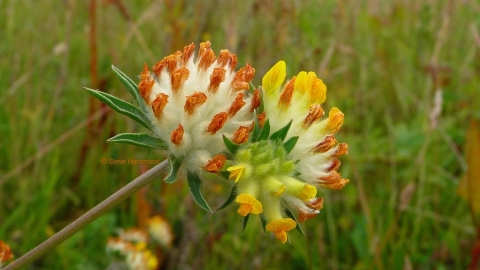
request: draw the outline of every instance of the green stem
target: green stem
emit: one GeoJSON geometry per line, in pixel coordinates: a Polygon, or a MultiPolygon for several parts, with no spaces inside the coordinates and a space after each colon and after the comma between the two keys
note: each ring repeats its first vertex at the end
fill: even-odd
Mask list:
{"type": "Polygon", "coordinates": [[[161,174],[165,170],[169,163],[165,160],[156,166],[135,179],[127,185],[116,192],[102,202],[80,217],[63,229],[42,243],[7,266],[2,270],[12,270],[19,269],[26,266],[70,237],[116,205],[129,197],[134,193],[151,182],[161,174]]]}

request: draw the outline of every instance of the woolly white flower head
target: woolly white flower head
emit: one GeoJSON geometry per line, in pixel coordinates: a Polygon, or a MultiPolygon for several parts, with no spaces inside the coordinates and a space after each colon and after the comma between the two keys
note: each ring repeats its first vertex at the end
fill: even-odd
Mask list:
{"type": "Polygon", "coordinates": [[[195,58],[193,51],[194,47],[193,43],[185,47],[183,53],[179,51],[166,57],[155,65],[151,73],[145,64],[139,85],[139,91],[149,109],[147,116],[153,124],[156,135],[168,143],[168,153],[178,158],[182,158],[185,166],[190,171],[197,173],[203,169],[212,172],[218,172],[226,158],[222,155],[213,156],[226,150],[223,143],[222,134],[234,141],[239,142],[245,141],[248,134],[248,128],[252,123],[254,109],[259,106],[259,95],[248,95],[249,84],[254,75],[255,71],[249,64],[237,71],[234,70],[237,63],[237,56],[223,49],[217,58],[210,46],[210,42],[200,43],[199,55],[195,58]]]}

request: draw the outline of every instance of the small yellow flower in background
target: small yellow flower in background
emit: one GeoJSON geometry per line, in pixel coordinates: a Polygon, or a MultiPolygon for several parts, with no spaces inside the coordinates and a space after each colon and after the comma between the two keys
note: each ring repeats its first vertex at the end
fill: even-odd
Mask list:
{"type": "Polygon", "coordinates": [[[13,255],[9,246],[1,240],[0,241],[0,267],[1,267],[3,263],[9,260],[13,259],[13,255]]]}
{"type": "Polygon", "coordinates": [[[125,266],[129,269],[157,269],[164,258],[166,250],[171,247],[173,239],[173,233],[170,225],[165,219],[158,215],[149,218],[147,225],[147,230],[138,228],[122,229],[118,231],[118,237],[110,237],[107,241],[106,249],[108,254],[113,257],[112,265],[119,264],[125,266]]]}
{"type": "Polygon", "coordinates": [[[143,248],[139,247],[132,252],[129,252],[126,256],[126,262],[130,270],[148,270],[150,269],[153,270],[158,268],[158,261],[154,254],[150,253],[152,252],[143,248]]]}
{"type": "Polygon", "coordinates": [[[165,219],[158,215],[153,217],[148,221],[148,228],[149,234],[154,241],[155,241],[163,247],[170,248],[173,241],[173,235],[172,230],[170,225],[165,219]]]}
{"type": "Polygon", "coordinates": [[[229,178],[235,180],[235,194],[239,194],[235,200],[239,205],[238,213],[243,216],[250,214],[260,214],[267,231],[271,231],[283,244],[288,240],[287,232],[297,227],[297,221],[302,222],[315,216],[323,206],[323,199],[316,197],[318,188],[341,189],[349,180],[343,179],[337,171],[340,165],[339,156],[347,153],[347,144],[342,143],[338,144],[334,136],[343,124],[343,113],[337,108],[333,108],[326,119],[322,119],[324,112],[321,105],[326,99],[326,87],[322,80],[318,78],[314,72],[301,72],[282,86],[286,76],[286,63],[281,61],[271,68],[262,79],[262,85],[264,101],[263,121],[257,122],[250,140],[246,144],[228,148],[234,155],[234,164],[226,170],[230,172],[229,178]],[[297,212],[297,219],[290,210],[297,212]]]}
{"type": "Polygon", "coordinates": [[[118,237],[110,237],[107,241],[107,253],[112,255],[118,259],[126,265],[128,269],[136,270],[151,269],[157,269],[159,263],[156,257],[147,247],[148,239],[149,237],[144,230],[136,228],[132,228],[127,230],[120,230],[118,237]]]}
{"type": "Polygon", "coordinates": [[[129,228],[131,229],[123,230],[119,230],[119,237],[124,240],[133,243],[143,242],[147,242],[149,238],[149,237],[146,231],[138,228],[129,228]]]}

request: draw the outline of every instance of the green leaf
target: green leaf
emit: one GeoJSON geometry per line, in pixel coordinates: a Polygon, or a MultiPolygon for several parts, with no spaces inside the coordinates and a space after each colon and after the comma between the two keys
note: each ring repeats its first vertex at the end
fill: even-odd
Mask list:
{"type": "Polygon", "coordinates": [[[293,120],[290,120],[286,125],[277,131],[273,133],[272,134],[270,137],[271,140],[274,140],[278,139],[283,142],[288,132],[293,120]]]}
{"type": "Polygon", "coordinates": [[[258,114],[256,109],[254,112],[254,128],[252,133],[251,142],[256,142],[258,137],[261,130],[258,120],[258,114]]]}
{"type": "Polygon", "coordinates": [[[227,199],[217,210],[218,211],[226,207],[232,202],[233,202],[237,194],[237,187],[235,184],[232,188],[228,198],[227,199]]]}
{"type": "Polygon", "coordinates": [[[85,88],[87,92],[106,104],[111,108],[120,113],[128,117],[150,130],[153,131],[153,127],[151,125],[149,120],[144,113],[140,111],[137,107],[125,101],[107,93],[87,88],[85,88]]]}
{"type": "Polygon", "coordinates": [[[242,231],[242,235],[245,231],[245,229],[249,219],[250,214],[249,214],[245,216],[243,220],[242,231]]]}
{"type": "Polygon", "coordinates": [[[264,111],[264,92],[261,88],[260,91],[260,105],[258,109],[259,114],[260,113],[263,113],[264,111]]]}
{"type": "Polygon", "coordinates": [[[187,171],[187,179],[188,185],[190,189],[194,199],[197,204],[198,205],[203,209],[209,212],[213,212],[209,206],[201,193],[201,189],[202,183],[199,177],[198,177],[197,173],[187,171]]]}
{"type": "Polygon", "coordinates": [[[116,67],[112,65],[112,68],[116,76],[122,83],[127,89],[129,92],[135,99],[137,103],[141,108],[143,112],[148,112],[146,105],[143,99],[140,94],[137,84],[130,79],[130,78],[117,68],[116,67]]]}
{"type": "Polygon", "coordinates": [[[228,171],[220,171],[219,174],[220,177],[224,179],[229,180],[230,172],[228,171]]]}
{"type": "Polygon", "coordinates": [[[139,133],[123,133],[115,136],[107,140],[107,142],[120,143],[124,143],[144,147],[155,149],[163,150],[167,150],[168,148],[167,144],[162,139],[151,136],[147,134],[139,133]]]}
{"type": "Polygon", "coordinates": [[[236,152],[240,147],[239,145],[234,143],[224,135],[223,136],[223,140],[226,147],[232,154],[235,154],[236,152]]]}
{"type": "Polygon", "coordinates": [[[253,92],[256,88],[256,86],[251,82],[249,83],[250,89],[248,90],[250,93],[254,93],[253,92]]]}
{"type": "Polygon", "coordinates": [[[259,215],[262,226],[262,228],[264,232],[265,235],[266,233],[266,225],[267,223],[264,215],[262,214],[259,215]]]}
{"type": "Polygon", "coordinates": [[[267,119],[259,135],[258,136],[257,141],[259,141],[267,139],[270,134],[270,126],[269,119],[267,119]]]}
{"type": "Polygon", "coordinates": [[[296,218],[293,214],[289,209],[285,208],[285,212],[288,217],[294,220],[297,224],[296,228],[302,235],[306,235],[305,234],[303,230],[300,225],[300,224],[296,218]]]}
{"type": "Polygon", "coordinates": [[[183,159],[181,158],[176,158],[175,156],[171,155],[170,156],[168,159],[169,165],[169,173],[164,180],[167,183],[171,183],[175,182],[177,178],[177,174],[179,169],[183,162],[183,159]]]}
{"type": "Polygon", "coordinates": [[[288,141],[284,143],[284,148],[287,153],[290,153],[293,149],[295,146],[297,142],[299,137],[297,136],[293,137],[291,137],[288,141]]]}

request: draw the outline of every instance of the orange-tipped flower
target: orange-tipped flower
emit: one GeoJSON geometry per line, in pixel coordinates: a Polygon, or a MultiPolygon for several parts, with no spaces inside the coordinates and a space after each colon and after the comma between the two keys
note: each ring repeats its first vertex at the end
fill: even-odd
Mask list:
{"type": "Polygon", "coordinates": [[[241,127],[249,126],[253,118],[252,107],[259,107],[259,96],[253,97],[249,90],[250,84],[256,70],[248,64],[237,71],[234,70],[238,60],[236,55],[224,50],[216,57],[209,41],[200,44],[197,57],[195,54],[195,47],[193,43],[185,47],[183,52],[178,51],[155,64],[151,73],[145,64],[138,87],[147,108],[145,112],[153,127],[153,131],[156,136],[168,143],[167,154],[183,161],[185,168],[194,173],[199,173],[208,166],[212,171],[216,171],[209,162],[213,160],[214,156],[226,150],[222,137],[224,135],[229,138],[236,137],[237,143],[245,142],[248,138],[248,134],[241,127]]]}

